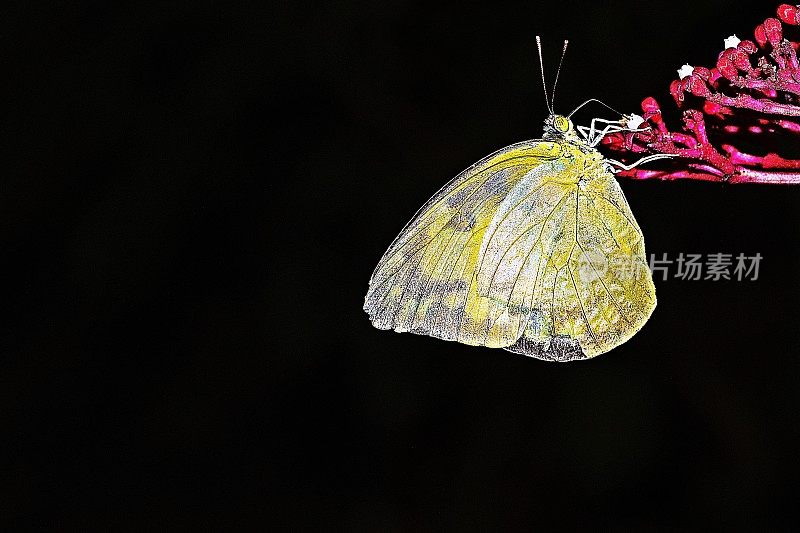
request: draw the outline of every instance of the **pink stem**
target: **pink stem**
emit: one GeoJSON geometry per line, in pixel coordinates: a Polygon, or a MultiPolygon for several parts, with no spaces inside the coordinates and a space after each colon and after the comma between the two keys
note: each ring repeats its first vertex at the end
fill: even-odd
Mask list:
{"type": "Polygon", "coordinates": [[[764,113],[775,114],[789,116],[800,116],[800,107],[788,104],[784,104],[764,99],[756,99],[749,95],[745,94],[740,94],[735,97],[731,97],[718,93],[713,93],[706,98],[713,103],[731,107],[743,108],[764,113]]]}
{"type": "Polygon", "coordinates": [[[723,145],[723,149],[727,152],[732,163],[739,165],[751,167],[756,166],[766,169],[779,169],[783,170],[796,169],[800,169],[800,160],[794,160],[786,159],[774,153],[769,153],[764,156],[757,156],[745,153],[731,145],[723,145]]]}
{"type": "Polygon", "coordinates": [[[782,128],[793,133],[800,133],[800,126],[797,122],[786,120],[778,120],[774,122],[782,128]]]}
{"type": "Polygon", "coordinates": [[[795,94],[800,95],[800,83],[792,82],[784,80],[778,80],[772,81],[760,79],[750,79],[743,77],[737,77],[732,82],[733,85],[737,87],[745,88],[762,91],[779,90],[795,94]]]}
{"type": "Polygon", "coordinates": [[[738,174],[730,178],[727,183],[741,183],[776,184],[795,185],[800,184],[800,173],[796,173],[750,169],[745,168],[740,170],[738,174]]]}
{"type": "Polygon", "coordinates": [[[750,169],[744,169],[738,170],[738,173],[727,179],[723,176],[699,171],[684,170],[666,171],[639,169],[619,172],[617,176],[638,180],[654,179],[667,181],[681,179],[715,182],[723,182],[734,184],[750,183],[755,184],[772,184],[795,185],[800,184],[800,173],[796,173],[750,169]]]}

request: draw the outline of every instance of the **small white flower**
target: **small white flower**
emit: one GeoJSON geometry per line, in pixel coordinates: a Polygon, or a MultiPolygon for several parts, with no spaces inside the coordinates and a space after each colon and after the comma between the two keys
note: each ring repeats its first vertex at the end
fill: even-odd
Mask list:
{"type": "Polygon", "coordinates": [[[677,71],[680,78],[681,79],[683,79],[692,75],[694,70],[694,69],[690,64],[685,64],[677,71]]]}
{"type": "Polygon", "coordinates": [[[626,124],[628,128],[633,130],[638,129],[644,122],[644,118],[636,114],[631,114],[627,119],[626,124]]]}
{"type": "Polygon", "coordinates": [[[726,49],[729,48],[736,48],[741,42],[741,40],[734,34],[724,40],[724,45],[726,49]]]}

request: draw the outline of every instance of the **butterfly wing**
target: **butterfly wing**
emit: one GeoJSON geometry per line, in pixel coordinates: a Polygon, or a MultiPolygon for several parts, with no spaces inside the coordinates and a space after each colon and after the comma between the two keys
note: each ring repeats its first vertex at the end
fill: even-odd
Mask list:
{"type": "MultiPolygon", "coordinates": [[[[516,289],[518,294],[511,293],[495,280],[480,289],[495,299],[509,294],[511,301],[524,306],[529,318],[519,340],[507,350],[544,359],[562,361],[592,357],[606,352],[630,339],[647,321],[656,305],[655,289],[646,259],[642,233],[615,178],[599,168],[588,171],[573,167],[561,175],[566,178],[572,172],[578,172],[581,178],[577,186],[566,185],[565,209],[556,212],[538,230],[537,239],[518,246],[521,250],[528,246],[531,259],[527,259],[526,267],[531,271],[523,289],[516,289]]],[[[532,215],[523,215],[522,231],[508,223],[504,234],[502,225],[497,233],[502,235],[494,238],[487,255],[492,256],[505,249],[516,239],[524,239],[525,225],[532,215]]],[[[502,263],[498,268],[501,273],[505,267],[502,263]]]]}
{"type": "Polygon", "coordinates": [[[606,309],[624,300],[627,289],[608,279],[613,296],[596,294],[598,285],[570,284],[583,256],[575,253],[579,240],[592,251],[601,242],[600,257],[615,253],[603,231],[631,243],[641,242],[641,234],[613,178],[597,188],[611,204],[601,202],[592,216],[577,208],[581,197],[592,198],[595,192],[578,192],[576,173],[581,172],[575,161],[564,157],[564,144],[544,141],[527,141],[499,150],[461,173],[429,200],[395,240],[373,273],[364,308],[377,328],[418,333],[469,344],[503,348],[541,358],[563,360],[588,357],[611,349],[599,330],[614,329],[598,320],[615,321],[614,314],[606,309]],[[616,212],[612,230],[601,224],[597,212],[616,212]],[[590,306],[601,305],[600,315],[590,306]],[[616,186],[618,195],[605,189],[616,186]]]}
{"type": "Polygon", "coordinates": [[[425,204],[388,249],[372,276],[364,307],[376,327],[426,334],[447,340],[456,340],[466,344],[499,347],[509,346],[517,340],[522,313],[511,311],[504,328],[494,326],[496,321],[492,316],[509,307],[503,302],[495,302],[477,292],[476,273],[485,235],[504,198],[523,181],[537,187],[541,176],[530,176],[531,171],[545,163],[557,161],[561,153],[561,146],[557,143],[541,141],[528,141],[507,147],[485,158],[464,171],[447,184],[425,204]]]}

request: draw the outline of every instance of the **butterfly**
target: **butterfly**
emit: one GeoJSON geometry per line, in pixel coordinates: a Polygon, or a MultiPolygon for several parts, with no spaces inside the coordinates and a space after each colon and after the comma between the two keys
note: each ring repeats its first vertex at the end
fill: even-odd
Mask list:
{"type": "Polygon", "coordinates": [[[655,288],[646,259],[643,234],[613,173],[657,158],[653,155],[630,165],[604,158],[596,148],[603,136],[612,131],[641,131],[642,117],[625,115],[618,121],[593,119],[589,127],[574,125],[570,117],[588,101],[566,116],[553,113],[556,80],[548,99],[539,37],[536,38],[548,113],[542,138],[520,142],[496,151],[464,170],[438,191],[407,224],[382,257],[370,279],[364,307],[375,328],[416,333],[471,345],[498,348],[544,360],[567,361],[586,359],[605,353],[630,339],[648,320],[656,306],[655,288]]]}

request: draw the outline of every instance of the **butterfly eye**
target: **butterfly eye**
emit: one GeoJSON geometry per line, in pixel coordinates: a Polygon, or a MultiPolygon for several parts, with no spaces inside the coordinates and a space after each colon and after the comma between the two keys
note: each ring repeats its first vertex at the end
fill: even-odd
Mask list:
{"type": "Polygon", "coordinates": [[[556,116],[554,120],[554,126],[558,131],[566,133],[570,128],[570,120],[563,116],[556,116]]]}

